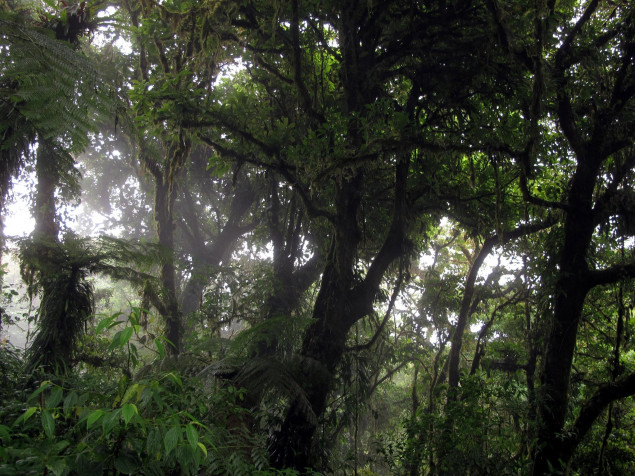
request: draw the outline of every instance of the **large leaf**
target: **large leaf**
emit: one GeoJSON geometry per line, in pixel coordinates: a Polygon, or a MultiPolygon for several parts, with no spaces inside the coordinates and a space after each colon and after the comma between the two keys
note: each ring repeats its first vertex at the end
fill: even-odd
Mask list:
{"type": "Polygon", "coordinates": [[[164,437],[164,444],[166,455],[170,453],[177,445],[182,436],[181,427],[171,427],[166,433],[164,437]]]}
{"type": "Polygon", "coordinates": [[[138,413],[138,411],[136,405],[129,403],[128,403],[123,406],[121,410],[121,414],[123,418],[125,423],[128,424],[134,416],[134,415],[138,413]]]}
{"type": "Polygon", "coordinates": [[[199,440],[198,432],[197,431],[194,425],[190,424],[188,424],[185,429],[188,441],[193,449],[197,447],[199,440]]]}
{"type": "Polygon", "coordinates": [[[46,435],[50,438],[54,437],[55,427],[55,422],[53,417],[49,411],[45,409],[41,413],[41,421],[46,435]]]}
{"type": "Polygon", "coordinates": [[[97,409],[90,413],[86,420],[87,424],[87,429],[89,429],[104,415],[104,411],[100,409],[97,409]]]}

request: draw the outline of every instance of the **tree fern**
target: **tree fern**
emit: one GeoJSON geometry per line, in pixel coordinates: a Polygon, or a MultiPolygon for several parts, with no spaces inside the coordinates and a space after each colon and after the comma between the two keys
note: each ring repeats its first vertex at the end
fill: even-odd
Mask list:
{"type": "Polygon", "coordinates": [[[237,386],[247,388],[250,394],[263,396],[267,393],[274,393],[274,401],[285,399],[296,402],[298,408],[312,423],[316,423],[317,418],[303,388],[298,382],[298,377],[294,370],[301,365],[315,365],[315,362],[308,362],[297,354],[292,361],[281,361],[272,357],[257,357],[249,360],[240,369],[234,381],[237,386]]]}
{"type": "Polygon", "coordinates": [[[160,252],[153,245],[133,244],[110,238],[92,239],[81,239],[69,234],[62,243],[40,240],[26,239],[19,242],[19,254],[22,276],[27,284],[30,297],[41,292],[42,298],[38,312],[36,335],[28,350],[27,361],[30,370],[40,366],[51,372],[64,371],[73,365],[74,352],[85,327],[86,320],[93,314],[93,287],[86,279],[90,274],[103,273],[118,279],[123,279],[140,285],[154,278],[141,270],[160,258],[160,252]]]}
{"type": "Polygon", "coordinates": [[[31,371],[40,364],[49,372],[63,371],[71,362],[78,339],[81,335],[86,320],[93,312],[93,288],[86,280],[88,269],[86,259],[82,259],[82,254],[56,243],[30,241],[21,243],[20,254],[22,276],[28,284],[29,293],[33,295],[37,289],[42,289],[42,300],[40,304],[35,338],[31,344],[27,356],[28,366],[31,371]]]}
{"type": "Polygon", "coordinates": [[[89,132],[94,130],[94,114],[105,114],[110,108],[111,102],[106,86],[101,82],[97,67],[87,58],[75,50],[69,43],[55,39],[52,31],[29,24],[21,14],[0,12],[0,98],[0,190],[2,198],[7,194],[10,177],[18,173],[32,144],[40,137],[71,153],[82,150],[89,142],[89,132]]]}

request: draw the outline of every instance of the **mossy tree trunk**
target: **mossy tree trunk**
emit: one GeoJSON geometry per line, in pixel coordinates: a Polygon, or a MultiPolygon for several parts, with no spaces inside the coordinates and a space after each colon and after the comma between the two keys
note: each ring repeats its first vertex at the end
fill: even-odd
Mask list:
{"type": "Polygon", "coordinates": [[[158,300],[154,301],[164,320],[165,326],[164,334],[169,343],[167,347],[170,354],[177,355],[181,352],[183,328],[182,315],[178,301],[174,235],[175,231],[174,208],[177,192],[178,181],[182,174],[191,146],[190,142],[181,130],[179,139],[169,147],[161,163],[153,158],[143,149],[140,154],[141,162],[154,178],[155,191],[154,202],[154,220],[159,244],[162,250],[162,261],[160,265],[159,275],[161,283],[161,288],[158,293],[158,300]]]}

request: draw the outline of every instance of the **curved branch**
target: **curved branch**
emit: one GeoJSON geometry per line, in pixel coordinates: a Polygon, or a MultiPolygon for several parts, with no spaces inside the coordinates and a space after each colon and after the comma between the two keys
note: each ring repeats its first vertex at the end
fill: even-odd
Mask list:
{"type": "Polygon", "coordinates": [[[527,202],[541,207],[550,208],[560,209],[565,211],[568,210],[568,206],[561,202],[556,202],[543,199],[532,195],[528,187],[527,178],[526,172],[522,166],[521,171],[519,178],[520,178],[519,183],[523,199],[527,202]]]}
{"type": "Polygon", "coordinates": [[[372,338],[366,343],[357,345],[346,349],[346,351],[357,351],[367,349],[371,347],[375,343],[382,333],[385,326],[389,319],[397,297],[400,291],[403,280],[403,273],[399,273],[399,277],[392,294],[388,307],[386,311],[383,319],[372,338]]]}
{"type": "Polygon", "coordinates": [[[486,258],[491,252],[495,246],[505,244],[513,240],[545,229],[555,224],[557,220],[553,216],[544,221],[536,223],[521,225],[513,230],[494,235],[485,240],[481,249],[471,266],[466,280],[465,289],[457,321],[451,341],[451,349],[449,359],[449,383],[450,387],[458,387],[460,374],[459,373],[459,367],[463,335],[469,319],[469,313],[475,290],[475,282],[481,266],[486,258]]]}
{"type": "Polygon", "coordinates": [[[571,457],[579,444],[600,414],[611,402],[631,396],[635,394],[635,372],[614,382],[604,384],[599,387],[593,395],[582,407],[579,414],[566,438],[563,443],[565,456],[571,457]]]}
{"type": "Polygon", "coordinates": [[[566,63],[572,53],[571,48],[575,39],[585,25],[586,25],[597,8],[599,4],[599,0],[592,0],[587,7],[582,15],[567,36],[556,53],[556,63],[557,67],[563,69],[566,67],[566,63]]]}
{"type": "Polygon", "coordinates": [[[407,212],[407,180],[410,161],[402,158],[397,164],[395,174],[395,192],[393,217],[390,229],[382,247],[371,264],[364,280],[361,286],[362,293],[370,293],[374,294],[378,288],[385,272],[391,263],[406,251],[409,245],[405,232],[407,212]]]}
{"type": "Polygon", "coordinates": [[[335,216],[330,212],[315,205],[310,198],[309,193],[290,170],[292,167],[280,162],[276,163],[268,163],[247,155],[228,148],[221,145],[217,142],[203,135],[199,135],[199,138],[205,143],[216,150],[222,155],[247,163],[251,164],[278,172],[298,193],[303,202],[308,214],[313,217],[321,217],[325,218],[331,222],[335,222],[335,216]]]}
{"type": "Polygon", "coordinates": [[[587,275],[586,284],[589,289],[601,285],[605,285],[614,283],[626,278],[635,278],[635,261],[625,263],[617,264],[602,270],[589,271],[587,275]]]}

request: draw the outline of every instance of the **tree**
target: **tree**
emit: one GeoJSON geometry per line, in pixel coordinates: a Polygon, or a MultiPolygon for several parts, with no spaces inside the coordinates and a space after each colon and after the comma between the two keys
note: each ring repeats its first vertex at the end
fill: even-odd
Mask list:
{"type": "Polygon", "coordinates": [[[326,224],[330,244],[312,314],[314,320],[304,334],[299,357],[309,363],[298,376],[313,410],[308,414],[298,402],[291,403],[287,416],[272,441],[272,460],[277,466],[302,469],[316,459],[313,455],[317,418],[324,414],[335,374],[345,352],[348,333],[354,324],[372,312],[383,278],[390,268],[403,272],[413,243],[406,237],[413,224],[431,210],[439,211],[445,207],[431,189],[435,180],[424,173],[442,162],[460,160],[450,139],[460,116],[460,102],[469,86],[455,79],[447,82],[449,76],[459,71],[466,76],[477,68],[470,58],[482,11],[463,24],[459,20],[469,7],[446,8],[442,3],[426,8],[406,2],[385,2],[377,7],[355,2],[340,6],[322,2],[309,9],[295,1],[275,10],[256,2],[242,7],[233,23],[245,30],[246,39],[238,38],[248,51],[249,74],[241,85],[235,76],[227,97],[220,98],[218,110],[190,123],[202,127],[201,138],[225,156],[275,172],[294,188],[311,220],[326,224]],[[444,48],[434,49],[436,58],[426,58],[421,52],[441,42],[444,48]],[[447,61],[448,67],[428,77],[428,71],[447,61]],[[204,126],[219,128],[225,140],[204,126]],[[402,35],[403,30],[417,33],[402,35]]]}
{"type": "Polygon", "coordinates": [[[218,28],[222,26],[222,12],[213,12],[194,5],[136,5],[125,2],[125,7],[138,36],[139,46],[139,65],[136,73],[135,86],[130,92],[136,123],[131,133],[137,144],[139,161],[154,181],[154,222],[158,243],[166,252],[160,267],[162,288],[151,301],[165,320],[165,335],[170,343],[170,353],[180,354],[183,328],[182,315],[178,301],[174,232],[176,227],[174,213],[178,187],[192,150],[192,138],[183,123],[184,116],[204,109],[206,97],[212,86],[210,79],[216,75],[221,56],[218,28]],[[202,46],[209,46],[212,42],[217,49],[217,54],[203,58],[202,46]],[[181,36],[175,38],[170,35],[169,22],[173,23],[181,36]]]}
{"type": "Polygon", "coordinates": [[[202,147],[192,155],[186,177],[188,186],[183,188],[177,207],[179,214],[178,226],[182,236],[180,245],[181,251],[190,257],[191,265],[188,270],[190,275],[184,285],[179,297],[181,312],[186,316],[199,310],[204,289],[218,272],[220,265],[229,262],[232,251],[241,237],[256,228],[257,218],[249,216],[250,209],[257,199],[252,180],[246,173],[241,173],[237,170],[233,177],[212,177],[208,171],[209,161],[206,148],[202,147]],[[213,210],[213,215],[208,212],[213,210]]]}
{"type": "Polygon", "coordinates": [[[6,85],[0,103],[7,114],[1,125],[3,141],[1,146],[3,162],[2,189],[2,205],[7,192],[10,176],[17,174],[26,159],[34,155],[37,187],[33,212],[36,224],[28,256],[22,255],[25,276],[37,274],[38,278],[29,280],[30,293],[34,293],[36,284],[43,297],[39,313],[39,332],[31,347],[29,364],[32,369],[40,363],[50,372],[70,364],[69,360],[83,323],[92,310],[90,287],[82,283],[83,276],[74,270],[59,273],[55,247],[60,244],[55,192],[59,189],[68,196],[77,193],[77,173],[72,152],[80,151],[88,143],[88,133],[91,129],[90,115],[104,109],[103,85],[98,82],[96,68],[91,61],[76,51],[74,47],[80,36],[93,27],[90,15],[83,5],[67,9],[58,19],[52,12],[43,11],[41,25],[27,20],[17,13],[2,13],[3,35],[3,81],[6,85]],[[34,154],[30,153],[32,148],[38,151],[34,154]]]}
{"type": "MultiPolygon", "coordinates": [[[[595,417],[583,412],[580,418],[585,424],[575,423],[572,436],[562,438],[569,401],[570,376],[577,340],[579,323],[589,291],[597,286],[618,281],[634,274],[632,263],[614,264],[602,269],[590,269],[589,260],[597,246],[595,229],[614,215],[619,223],[630,222],[630,211],[615,206],[617,201],[627,200],[629,184],[632,179],[633,158],[629,151],[632,141],[627,132],[634,122],[631,107],[634,93],[632,7],[624,3],[611,8],[592,1],[557,6],[552,1],[535,10],[535,21],[530,34],[538,48],[537,55],[531,56],[519,36],[509,32],[510,24],[503,19],[509,7],[495,4],[493,10],[502,40],[519,61],[525,61],[534,76],[534,87],[527,103],[531,104],[529,117],[535,136],[530,138],[524,155],[518,156],[525,169],[521,174],[521,182],[527,201],[539,205],[553,207],[564,211],[564,225],[558,251],[558,267],[552,289],[553,307],[541,373],[541,395],[538,408],[538,437],[534,449],[534,474],[543,474],[568,463],[579,440],[595,417]],[[561,135],[558,139],[561,169],[568,171],[566,188],[552,202],[535,197],[527,181],[539,157],[537,150],[548,155],[544,141],[548,134],[539,124],[546,117],[554,117],[561,135]],[[575,20],[558,30],[558,25],[563,25],[576,15],[575,20]]],[[[628,378],[614,395],[623,395],[628,387],[628,378]]],[[[605,406],[610,401],[600,398],[605,406]]]]}

